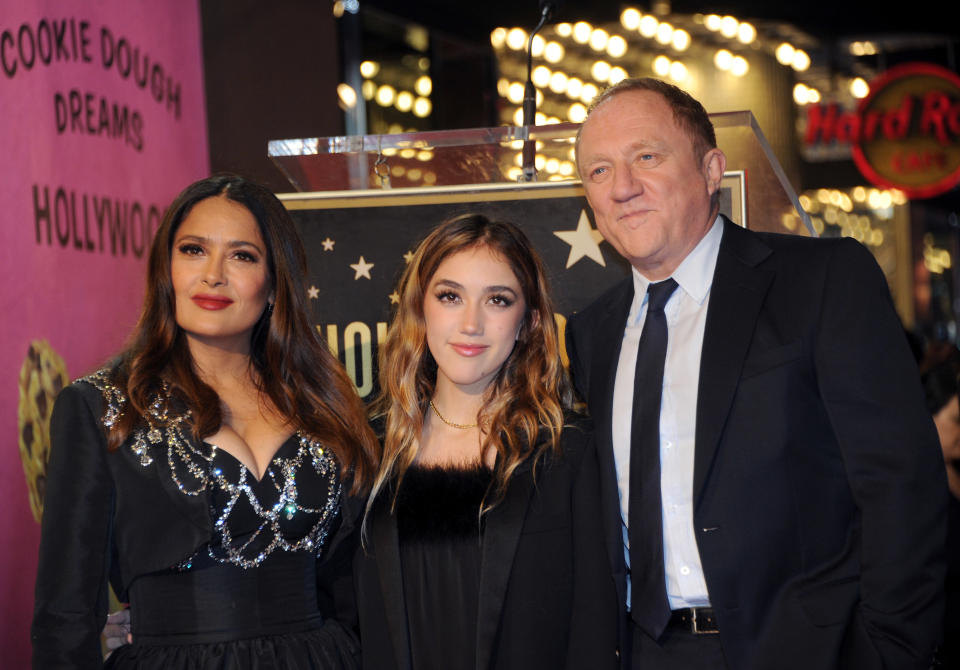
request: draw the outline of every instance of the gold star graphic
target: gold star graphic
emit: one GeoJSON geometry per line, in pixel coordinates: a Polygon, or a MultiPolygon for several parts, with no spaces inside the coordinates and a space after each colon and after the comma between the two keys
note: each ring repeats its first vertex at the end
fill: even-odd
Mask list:
{"type": "Polygon", "coordinates": [[[363,256],[361,255],[358,262],[354,264],[350,264],[350,267],[355,271],[355,275],[354,279],[357,280],[363,277],[371,280],[370,270],[375,264],[366,262],[363,256]]]}
{"type": "Polygon", "coordinates": [[[555,235],[571,246],[566,266],[567,270],[582,258],[586,256],[605,268],[605,261],[598,244],[603,240],[602,234],[592,227],[585,211],[581,210],[579,221],[576,229],[569,231],[553,231],[555,235]]]}
{"type": "Polygon", "coordinates": [[[405,262],[409,264],[413,258],[414,255],[413,252],[408,250],[403,256],[405,260],[405,262]]]}
{"type": "Polygon", "coordinates": [[[328,237],[322,241],[323,251],[333,251],[334,247],[335,241],[328,237]]]}
{"type": "Polygon", "coordinates": [[[399,304],[399,301],[400,297],[398,292],[396,291],[395,291],[389,295],[389,299],[391,304],[399,304]]]}
{"type": "Polygon", "coordinates": [[[308,295],[309,299],[318,299],[319,295],[319,289],[315,286],[311,285],[308,290],[308,295]]]}

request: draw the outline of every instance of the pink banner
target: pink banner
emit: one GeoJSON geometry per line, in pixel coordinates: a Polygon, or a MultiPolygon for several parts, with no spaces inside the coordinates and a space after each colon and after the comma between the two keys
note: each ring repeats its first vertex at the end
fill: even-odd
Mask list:
{"type": "Polygon", "coordinates": [[[122,0],[70,1],[0,0],[0,160],[5,162],[0,187],[0,449],[0,599],[5,613],[0,631],[0,664],[12,668],[29,668],[29,625],[32,608],[50,407],[57,390],[69,380],[98,367],[122,345],[136,319],[143,292],[143,278],[148,249],[164,209],[179,190],[208,171],[199,10],[196,0],[149,2],[122,0]]]}

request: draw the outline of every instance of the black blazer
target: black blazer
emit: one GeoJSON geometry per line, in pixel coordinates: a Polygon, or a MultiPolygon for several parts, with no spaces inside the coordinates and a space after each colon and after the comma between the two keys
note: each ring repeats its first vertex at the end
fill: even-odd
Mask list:
{"type": "MultiPolygon", "coordinates": [[[[851,239],[824,240],[749,232],[726,220],[708,306],[699,378],[693,481],[695,531],[712,605],[716,610],[725,657],[731,669],[928,668],[942,621],[946,486],[937,435],[925,408],[916,370],[883,276],[869,252],[851,239]]],[[[630,277],[567,322],[568,350],[575,382],[595,421],[608,540],[621,603],[625,602],[625,570],[614,547],[622,547],[610,425],[614,379],[626,317],[634,293],[630,277]]]]}
{"type": "MultiPolygon", "coordinates": [[[[599,487],[595,449],[591,435],[580,418],[579,426],[565,428],[562,438],[563,456],[538,463],[535,480],[529,463],[521,465],[512,477],[504,500],[486,515],[482,544],[481,577],[476,654],[476,670],[544,670],[617,668],[618,660],[616,627],[619,615],[599,520],[599,487]]],[[[367,523],[366,548],[357,550],[354,571],[364,669],[373,670],[416,670],[411,666],[396,519],[390,512],[391,494],[381,494],[373,505],[367,523]]]]}
{"type": "MultiPolygon", "coordinates": [[[[207,494],[188,496],[179,491],[171,475],[163,444],[153,452],[151,465],[143,466],[127,442],[114,452],[108,452],[102,422],[104,400],[101,392],[89,383],[77,382],[60,392],[51,419],[52,446],[48,465],[32,631],[33,668],[99,668],[102,664],[100,634],[106,620],[109,582],[121,601],[126,601],[127,588],[136,576],[172,568],[209,542],[214,535],[207,494]]],[[[318,560],[318,587],[321,611],[329,620],[327,626],[332,639],[353,650],[358,643],[349,627],[352,621],[352,518],[345,518],[318,560]],[[340,626],[333,618],[338,616],[346,619],[347,627],[340,626]]]]}

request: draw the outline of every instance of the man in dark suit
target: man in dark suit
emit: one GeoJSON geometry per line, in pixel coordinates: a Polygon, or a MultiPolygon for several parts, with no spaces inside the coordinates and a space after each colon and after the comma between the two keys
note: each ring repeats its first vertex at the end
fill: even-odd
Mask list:
{"type": "Polygon", "coordinates": [[[718,191],[726,164],[705,109],[684,91],[654,79],[625,80],[602,95],[583,124],[577,147],[578,166],[597,225],[605,238],[632,265],[632,276],[571,318],[567,329],[571,371],[597,427],[608,543],[622,603],[627,607],[620,639],[634,669],[695,668],[838,670],[929,668],[941,627],[946,490],[936,433],[924,405],[916,371],[883,276],[870,254],[852,239],[826,240],[748,232],[719,215],[718,191]]]}

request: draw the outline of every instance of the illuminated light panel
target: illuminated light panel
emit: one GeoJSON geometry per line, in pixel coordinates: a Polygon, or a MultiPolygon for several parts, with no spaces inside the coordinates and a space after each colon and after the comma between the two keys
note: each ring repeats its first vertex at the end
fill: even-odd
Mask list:
{"type": "Polygon", "coordinates": [[[397,94],[395,106],[399,111],[408,112],[412,109],[414,101],[414,95],[408,91],[402,91],[397,94]]]}
{"type": "Polygon", "coordinates": [[[596,28],[591,33],[588,44],[594,51],[603,51],[607,44],[610,36],[606,31],[600,28],[596,28]]]}
{"type": "Polygon", "coordinates": [[[573,29],[571,24],[566,22],[556,24],[555,29],[558,35],[562,37],[569,37],[572,35],[573,29]]]}
{"type": "Polygon", "coordinates": [[[691,36],[685,29],[676,29],[673,33],[672,39],[671,41],[673,48],[679,51],[684,51],[689,48],[691,41],[691,36]]]}
{"type": "Polygon", "coordinates": [[[560,163],[558,159],[551,157],[546,160],[544,165],[544,169],[547,173],[551,174],[555,174],[559,171],[560,163]]]}
{"type": "Polygon", "coordinates": [[[589,104],[599,93],[599,88],[594,84],[590,82],[583,83],[582,92],[580,98],[585,104],[589,104]]]}
{"type": "Polygon", "coordinates": [[[610,71],[608,78],[609,84],[614,85],[627,78],[628,74],[625,69],[619,66],[614,66],[610,71]]]}
{"type": "Polygon", "coordinates": [[[521,104],[524,96],[524,85],[519,82],[510,83],[507,93],[505,97],[513,104],[521,104]]]}
{"type": "Polygon", "coordinates": [[[416,155],[417,160],[423,162],[427,162],[433,159],[434,155],[433,150],[419,150],[416,155]]]}
{"type": "Polygon", "coordinates": [[[589,23],[582,21],[573,24],[573,29],[572,36],[575,41],[580,44],[586,44],[589,42],[592,32],[592,27],[589,23]]]}
{"type": "Polygon", "coordinates": [[[378,104],[384,107],[392,106],[396,97],[396,91],[391,85],[381,85],[376,92],[375,99],[378,104]]]}
{"type": "Polygon", "coordinates": [[[639,26],[640,21],[642,16],[639,10],[631,7],[628,7],[621,13],[620,20],[622,26],[628,30],[636,30],[639,26]]]}
{"type": "Polygon", "coordinates": [[[523,113],[522,108],[518,108],[514,113],[513,117],[514,125],[517,126],[523,126],[523,113]]]}
{"type": "Polygon", "coordinates": [[[429,96],[432,91],[432,81],[430,77],[422,74],[416,81],[414,87],[417,94],[421,96],[429,96]]]}
{"type": "Polygon", "coordinates": [[[683,62],[675,61],[669,66],[669,75],[671,79],[679,83],[685,81],[688,75],[688,71],[683,62]]]}
{"type": "Polygon", "coordinates": [[[815,104],[821,101],[821,95],[819,91],[815,88],[808,88],[808,100],[810,104],[815,104]]]}
{"type": "Polygon", "coordinates": [[[725,49],[720,49],[715,54],[714,59],[714,63],[717,68],[723,71],[728,71],[732,66],[734,57],[732,53],[725,49]]]}
{"type": "Polygon", "coordinates": [[[355,107],[357,100],[357,93],[351,86],[345,83],[339,83],[337,89],[338,97],[345,107],[349,109],[355,107]]]}
{"type": "Polygon", "coordinates": [[[591,68],[591,76],[597,81],[607,82],[609,77],[611,68],[610,64],[605,61],[600,60],[595,62],[591,68]]]}
{"type": "Polygon", "coordinates": [[[653,15],[644,15],[640,22],[639,31],[641,35],[647,38],[651,38],[656,35],[659,26],[659,22],[653,15]]]}
{"type": "Polygon", "coordinates": [[[713,14],[708,14],[704,20],[704,24],[708,30],[715,32],[719,31],[722,25],[722,19],[719,15],[713,14]]]}
{"type": "Polygon", "coordinates": [[[377,86],[374,81],[369,80],[365,80],[361,86],[361,93],[364,99],[370,101],[374,99],[377,90],[377,86]]]}
{"type": "Polygon", "coordinates": [[[671,44],[674,31],[672,25],[666,22],[661,22],[657,28],[655,39],[658,43],[665,45],[671,44]]]}
{"type": "Polygon", "coordinates": [[[743,56],[738,55],[733,58],[730,68],[730,71],[734,76],[741,77],[747,74],[749,70],[749,63],[743,56]]]}
{"type": "Polygon", "coordinates": [[[494,49],[500,49],[505,45],[507,34],[507,30],[501,26],[491,31],[490,38],[491,44],[494,49]]]}
{"type": "Polygon", "coordinates": [[[737,40],[744,44],[750,44],[755,41],[757,34],[756,28],[751,24],[747,22],[742,22],[739,26],[737,32],[737,40]]]}
{"type": "Polygon", "coordinates": [[[542,56],[544,52],[546,42],[543,37],[539,35],[534,35],[531,47],[531,52],[532,56],[538,58],[542,56]]]}
{"type": "Polygon", "coordinates": [[[570,121],[576,123],[582,123],[585,119],[587,115],[587,108],[581,103],[577,102],[570,105],[567,112],[567,116],[570,121]]]}
{"type": "Polygon", "coordinates": [[[561,94],[565,92],[568,80],[567,74],[561,71],[556,71],[550,76],[549,86],[550,90],[557,94],[561,94]]]}
{"type": "Polygon", "coordinates": [[[584,82],[576,77],[570,77],[567,83],[566,95],[573,99],[579,99],[582,93],[584,82]]]}
{"type": "Polygon", "coordinates": [[[363,77],[369,79],[374,77],[380,72],[380,64],[374,61],[367,60],[360,62],[360,72],[363,77]]]}
{"type": "Polygon", "coordinates": [[[663,55],[660,55],[655,58],[652,65],[654,72],[661,77],[666,76],[669,74],[671,62],[669,58],[663,55]]]}
{"type": "Polygon", "coordinates": [[[796,50],[791,44],[784,42],[779,45],[775,51],[775,56],[778,62],[784,65],[791,65],[793,61],[796,50]]]}
{"type": "Polygon", "coordinates": [[[432,102],[427,98],[419,97],[414,100],[413,111],[414,115],[420,118],[424,118],[430,115],[432,111],[432,102]]]}
{"type": "Polygon", "coordinates": [[[811,62],[807,53],[801,49],[797,49],[794,54],[791,63],[792,68],[797,71],[806,71],[809,67],[811,62]]]}
{"type": "Polygon", "coordinates": [[[522,50],[526,46],[527,34],[522,28],[512,28],[507,34],[506,39],[506,43],[509,48],[513,50],[522,50]]]}
{"type": "Polygon", "coordinates": [[[793,93],[793,100],[799,105],[806,105],[809,101],[809,88],[802,83],[798,83],[794,86],[793,93]]]}
{"type": "Polygon", "coordinates": [[[545,87],[549,84],[552,72],[548,67],[540,65],[534,68],[531,74],[531,79],[536,86],[541,88],[545,87]]]}
{"type": "Polygon", "coordinates": [[[626,41],[622,36],[616,35],[612,35],[608,41],[606,47],[606,51],[612,58],[621,58],[626,54],[628,46],[626,41]]]}
{"type": "Polygon", "coordinates": [[[724,37],[731,38],[736,37],[739,26],[737,19],[732,16],[727,15],[721,19],[720,32],[724,37]]]}
{"type": "Polygon", "coordinates": [[[555,41],[551,41],[546,44],[544,51],[544,59],[553,64],[558,63],[564,58],[565,54],[564,47],[559,43],[555,41]]]}
{"type": "Polygon", "coordinates": [[[869,93],[870,90],[869,85],[862,77],[856,77],[850,81],[850,91],[853,96],[858,99],[866,97],[869,93]]]}

